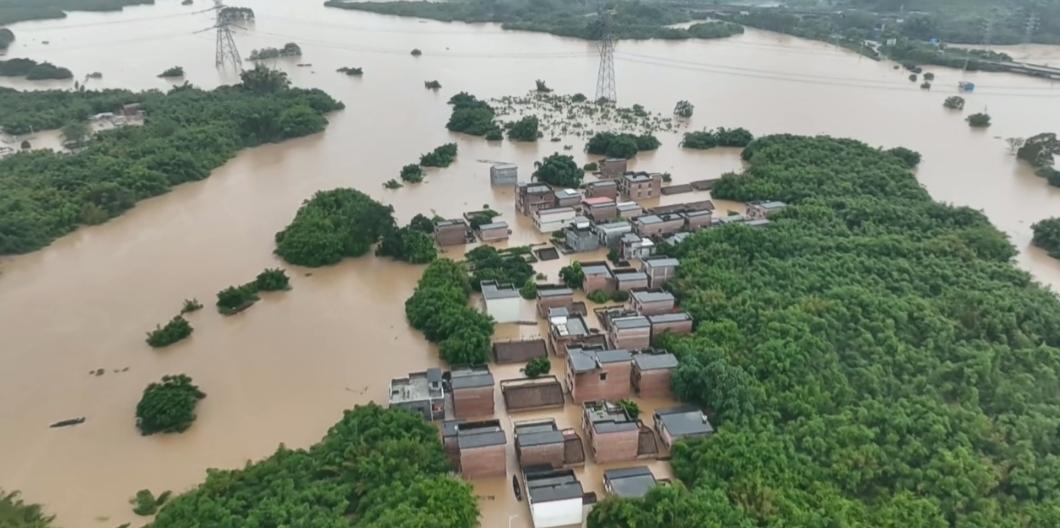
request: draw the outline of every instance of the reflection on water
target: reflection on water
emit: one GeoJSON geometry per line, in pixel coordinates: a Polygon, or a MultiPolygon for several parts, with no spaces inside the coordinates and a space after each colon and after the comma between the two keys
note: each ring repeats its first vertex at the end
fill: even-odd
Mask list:
{"type": "MultiPolygon", "coordinates": [[[[450,112],[444,101],[461,89],[486,98],[525,93],[539,77],[560,93],[593,92],[597,64],[591,43],[539,34],[501,31],[495,26],[437,23],[326,9],[317,2],[243,1],[258,12],[256,30],[236,36],[242,52],[295,40],[306,53],[300,60],[274,62],[298,85],[320,87],[347,103],[323,134],[245,151],[204,181],[179,187],[103,225],[79,230],[37,253],[0,259],[0,422],[0,487],[23,490],[27,499],[45,503],[65,527],[138,523],[125,500],[141,488],[182,490],[202,480],[206,467],[233,467],[270,454],[280,442],[296,448],[314,442],[352,405],[385,397],[387,379],[438,364],[436,351],[404,321],[403,306],[422,269],[368,256],[319,271],[290,267],[294,292],[270,296],[242,314],[224,319],[210,308],[188,316],[196,331],[188,341],[154,352],[143,341],[145,332],[174,315],[185,297],[211,303],[216,291],[281,263],[272,255],[272,235],[289,221],[300,202],[317,190],[351,185],[393,205],[402,222],[421,212],[451,217],[489,203],[514,227],[511,245],[545,241],[528,219],[514,215],[512,190],[490,188],[486,160],[513,161],[528,178],[533,162],[563,147],[559,144],[492,143],[451,135],[443,128],[450,112]],[[140,437],[134,426],[134,407],[144,386],[166,373],[189,373],[207,394],[195,425],[183,435],[140,437]],[[426,183],[388,192],[381,185],[422,153],[455,139],[461,149],[456,165],[430,172],[426,183]],[[86,415],[83,426],[48,430],[49,422],[86,415]],[[339,66],[363,66],[365,75],[355,79],[335,72],[339,66]],[[423,80],[439,79],[442,91],[424,90],[423,80]],[[425,51],[419,59],[408,56],[413,46],[425,51]]],[[[995,126],[978,132],[940,106],[962,73],[938,69],[935,90],[922,91],[888,66],[817,43],[751,30],[742,36],[717,42],[620,42],[616,77],[623,104],[641,103],[651,111],[669,112],[679,98],[697,106],[690,128],[745,126],[758,134],[785,132],[848,136],[886,147],[904,144],[925,154],[917,176],[937,199],[982,209],[1020,248],[1019,264],[1044,283],[1060,287],[1060,264],[1028,246],[1032,222],[1060,212],[1060,192],[1016,163],[1001,138],[1030,135],[1056,127],[1060,113],[1051,84],[1009,75],[968,74],[981,88],[968,98],[968,111],[990,110],[995,126]]],[[[167,89],[169,83],[154,76],[169,66],[182,65],[190,82],[208,87],[237,80],[213,69],[213,34],[194,32],[211,24],[210,17],[174,1],[112,13],[76,13],[66,19],[18,24],[9,57],[25,56],[104,76],[89,86],[167,89]]],[[[662,148],[638,157],[633,168],[671,172],[676,183],[713,177],[742,167],[735,151],[683,152],[675,135],[661,135],[662,148]]],[[[526,504],[514,502],[507,481],[475,482],[485,515],[484,526],[526,525],[526,504]]],[[[599,491],[601,468],[590,466],[579,473],[587,489],[599,491]]],[[[564,260],[536,265],[554,281],[564,260]]],[[[576,409],[569,406],[559,417],[562,426],[578,424],[576,409]]],[[[704,198],[698,193],[665,197],[665,203],[704,198]]],[[[29,87],[25,81],[2,79],[3,86],[29,87]]],[[[575,148],[578,163],[590,161],[575,148]]],[[[666,464],[652,468],[663,478],[666,464]]]]}

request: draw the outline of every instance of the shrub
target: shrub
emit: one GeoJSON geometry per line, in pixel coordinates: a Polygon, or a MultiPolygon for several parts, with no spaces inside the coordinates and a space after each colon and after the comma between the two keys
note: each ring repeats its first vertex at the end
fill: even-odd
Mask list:
{"type": "Polygon", "coordinates": [[[630,417],[635,420],[640,416],[640,410],[639,406],[635,401],[627,399],[622,399],[617,402],[618,405],[623,408],[630,417]]]}
{"type": "Polygon", "coordinates": [[[528,300],[532,300],[536,298],[538,290],[538,285],[534,279],[527,279],[524,283],[520,288],[519,292],[521,297],[528,300]]]}
{"type": "Polygon", "coordinates": [[[286,274],[285,270],[277,268],[275,269],[267,269],[258,274],[254,283],[258,291],[271,291],[286,290],[290,289],[289,278],[286,274]]]}
{"type": "Polygon", "coordinates": [[[630,297],[630,293],[628,291],[620,290],[615,290],[610,296],[611,301],[616,302],[624,302],[628,301],[630,297]]]}
{"type": "Polygon", "coordinates": [[[424,173],[420,165],[414,164],[408,164],[403,166],[400,173],[400,180],[411,183],[418,183],[423,181],[424,177],[424,173]]]}
{"type": "Polygon", "coordinates": [[[409,223],[408,228],[428,234],[433,234],[435,224],[434,221],[421,214],[416,214],[409,223]]]}
{"type": "Polygon", "coordinates": [[[899,159],[907,167],[911,169],[915,168],[920,163],[921,159],[920,153],[904,147],[894,147],[896,148],[888,149],[886,152],[899,159]]]}
{"type": "Polygon", "coordinates": [[[1060,259],[1060,217],[1039,221],[1032,226],[1033,235],[1032,244],[1047,251],[1051,257],[1060,259]]]}
{"type": "Polygon", "coordinates": [[[743,128],[726,129],[722,126],[712,131],[706,130],[685,133],[681,145],[684,148],[699,149],[708,149],[716,147],[745,147],[753,141],[754,137],[750,132],[743,128]]]}
{"type": "Polygon", "coordinates": [[[583,171],[588,172],[595,172],[599,170],[599,167],[597,162],[589,162],[583,166],[583,171]]]}
{"type": "Polygon", "coordinates": [[[567,286],[573,289],[580,288],[585,279],[585,275],[580,262],[576,261],[562,268],[559,273],[562,282],[567,286]]]}
{"type": "Polygon", "coordinates": [[[428,265],[420,279],[413,294],[405,303],[405,313],[410,325],[423,333],[428,340],[439,345],[441,357],[452,364],[482,364],[488,361],[491,345],[490,341],[493,331],[493,322],[491,318],[468,306],[467,302],[471,289],[465,267],[449,259],[438,259],[428,265]]]}
{"type": "Polygon", "coordinates": [[[422,55],[422,51],[418,48],[414,48],[410,52],[412,56],[417,57],[422,55]]]}
{"type": "Polygon", "coordinates": [[[148,333],[146,341],[149,345],[155,348],[162,348],[189,337],[192,333],[193,329],[189,322],[179,315],[170,320],[164,327],[156,326],[156,329],[148,333]]]}
{"type": "Polygon", "coordinates": [[[180,313],[182,315],[186,313],[190,313],[199,310],[203,308],[203,306],[197,299],[193,298],[194,299],[185,299],[180,313]]]}
{"type": "Polygon", "coordinates": [[[422,155],[420,159],[420,165],[424,167],[447,167],[455,160],[457,153],[457,145],[454,143],[449,143],[435,148],[432,152],[422,155]]]}
{"type": "Polygon", "coordinates": [[[489,104],[465,92],[461,92],[450,98],[448,103],[454,107],[446,126],[448,130],[479,136],[486,136],[488,140],[501,139],[499,126],[494,122],[495,111],[489,104]]]}
{"type": "Polygon", "coordinates": [[[607,303],[611,299],[607,291],[601,290],[595,290],[587,295],[587,299],[597,304],[603,304],[607,303]]]}
{"type": "Polygon", "coordinates": [[[359,76],[363,75],[363,68],[359,67],[339,67],[336,71],[340,73],[343,73],[349,76],[359,76]]]}
{"type": "Polygon", "coordinates": [[[958,96],[950,96],[945,99],[943,106],[948,109],[963,110],[965,103],[965,98],[958,96]]]}
{"type": "Polygon", "coordinates": [[[523,371],[526,377],[531,378],[537,378],[541,376],[546,375],[551,371],[551,363],[547,357],[537,357],[530,360],[524,368],[523,371]]]}
{"type": "Polygon", "coordinates": [[[425,81],[425,88],[432,90],[437,90],[441,88],[441,85],[439,81],[435,80],[431,80],[429,81],[425,81]]]}
{"type": "Polygon", "coordinates": [[[384,188],[392,190],[397,189],[403,187],[403,184],[394,179],[390,179],[383,183],[384,188]]]}
{"type": "Polygon", "coordinates": [[[186,74],[181,66],[174,66],[163,71],[158,77],[165,78],[183,77],[186,74]]]}
{"type": "Polygon", "coordinates": [[[649,134],[637,136],[632,134],[621,133],[599,132],[590,138],[585,149],[591,154],[604,155],[608,157],[628,159],[634,157],[640,150],[656,150],[660,145],[659,139],[649,134]]]}
{"type": "Polygon", "coordinates": [[[423,264],[431,262],[437,258],[437,250],[431,236],[420,230],[409,227],[403,227],[384,235],[376,251],[376,255],[391,257],[398,260],[416,264],[423,264]]]}
{"type": "Polygon", "coordinates": [[[136,494],[134,498],[129,501],[134,505],[133,511],[136,515],[143,516],[147,516],[154,515],[162,504],[168,499],[170,492],[163,492],[157,499],[149,489],[141,489],[136,494]]]}
{"type": "Polygon", "coordinates": [[[152,383],[145,389],[136,409],[137,426],[143,436],[161,432],[183,432],[193,423],[196,417],[194,411],[199,400],[205,398],[206,394],[193,384],[191,377],[182,374],[164,376],[160,383],[152,383]]]}
{"type": "Polygon", "coordinates": [[[676,117],[687,119],[693,116],[694,110],[694,105],[686,100],[679,100],[676,104],[673,112],[676,117]]]}
{"type": "Polygon", "coordinates": [[[533,116],[527,116],[511,124],[508,130],[508,138],[517,141],[536,141],[539,137],[539,121],[537,117],[533,116]]]}
{"type": "Polygon", "coordinates": [[[253,283],[240,286],[231,286],[218,292],[216,305],[219,312],[225,315],[230,315],[239,312],[251,305],[259,299],[256,293],[253,283]]]}
{"type": "Polygon", "coordinates": [[[989,115],[985,113],[978,113],[968,116],[966,120],[972,128],[983,128],[991,126],[991,119],[989,115]]]}

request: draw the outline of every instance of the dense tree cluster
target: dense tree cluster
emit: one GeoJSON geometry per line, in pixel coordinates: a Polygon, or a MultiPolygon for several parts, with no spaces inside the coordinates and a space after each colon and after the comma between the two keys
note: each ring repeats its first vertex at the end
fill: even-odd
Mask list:
{"type": "Polygon", "coordinates": [[[481,245],[464,254],[471,274],[471,285],[473,290],[479,291],[481,281],[495,281],[501,284],[523,285],[534,277],[534,271],[527,258],[532,250],[527,246],[513,247],[501,250],[489,245],[481,245]]]}
{"type": "Polygon", "coordinates": [[[710,149],[716,147],[746,147],[754,139],[752,133],[743,128],[726,129],[725,127],[720,127],[714,130],[693,131],[685,133],[681,145],[684,148],[697,149],[710,149]]]}
{"type": "Polygon", "coordinates": [[[1033,235],[1032,243],[1037,246],[1045,250],[1054,258],[1060,259],[1060,217],[1056,217],[1040,221],[1032,225],[1033,235]]]}
{"type": "Polygon", "coordinates": [[[172,499],[162,507],[153,523],[153,528],[168,528],[240,526],[294,526],[328,528],[362,527],[366,528],[399,527],[468,528],[477,525],[479,512],[471,487],[449,475],[451,469],[434,428],[419,417],[403,410],[382,408],[371,404],[347,411],[320,442],[306,449],[293,450],[282,446],[270,457],[235,470],[209,469],[205,482],[193,490],[172,499]]]}
{"type": "Polygon", "coordinates": [[[162,505],[166,503],[172,494],[172,492],[167,490],[161,493],[156,497],[149,489],[139,489],[131,501],[134,513],[141,516],[147,516],[154,515],[162,505]]]}
{"type": "Polygon", "coordinates": [[[238,286],[230,286],[218,292],[216,304],[219,312],[224,315],[231,315],[239,312],[247,308],[258,300],[257,289],[253,283],[249,283],[238,286]]]}
{"type": "Polygon", "coordinates": [[[897,147],[886,150],[885,152],[899,159],[907,168],[912,169],[918,166],[921,160],[921,156],[919,152],[903,147],[897,147]]]}
{"type": "Polygon", "coordinates": [[[66,18],[66,11],[110,11],[121,10],[124,6],[148,4],[152,4],[155,0],[3,0],[0,4],[0,26],[21,21],[66,18]]]}
{"type": "Polygon", "coordinates": [[[337,72],[346,74],[348,76],[363,76],[363,67],[341,67],[336,70],[337,72]]]}
{"type": "Polygon", "coordinates": [[[419,163],[422,167],[447,167],[455,161],[458,148],[456,143],[448,143],[436,148],[431,152],[421,155],[419,163]]]}
{"type": "Polygon", "coordinates": [[[189,428],[196,418],[195,411],[198,401],[207,396],[192,383],[192,379],[184,374],[163,376],[161,383],[152,383],[145,389],[136,409],[136,424],[142,435],[150,435],[156,433],[182,432],[189,428]]]}
{"type": "Polygon", "coordinates": [[[467,304],[471,290],[466,267],[449,259],[438,259],[427,267],[417,285],[415,292],[405,303],[405,314],[411,326],[423,332],[428,341],[439,344],[441,356],[451,364],[482,364],[488,361],[493,329],[493,320],[467,304]]]}
{"type": "Polygon", "coordinates": [[[54,526],[52,522],[55,516],[50,516],[44,513],[43,508],[37,504],[29,504],[24,502],[17,491],[9,492],[0,489],[0,526],[14,528],[50,528],[54,526]]]}
{"type": "Polygon", "coordinates": [[[537,357],[529,360],[523,370],[524,375],[529,378],[537,378],[541,376],[546,375],[551,371],[551,363],[548,357],[537,357]]]}
{"type": "Polygon", "coordinates": [[[584,171],[577,164],[572,156],[558,153],[554,153],[535,163],[535,170],[532,176],[538,181],[559,187],[576,188],[580,186],[584,177],[584,171]]]}
{"type": "Polygon", "coordinates": [[[335,264],[345,257],[357,257],[368,253],[373,245],[386,233],[394,228],[393,208],[381,204],[360,191],[348,188],[341,188],[317,192],[312,198],[304,202],[289,225],[276,234],[276,253],[289,263],[313,267],[335,264]]]}
{"type": "MultiPolygon", "coordinates": [[[[1056,431],[1060,430],[1060,301],[1011,263],[1015,250],[979,211],[935,203],[899,158],[856,141],[819,137],[771,136],[754,141],[743,153],[750,165],[743,175],[726,175],[711,191],[716,198],[733,200],[776,199],[790,204],[765,230],[738,226],[702,231],[669,251],[682,260],[680,274],[671,284],[682,305],[699,323],[693,336],[666,339],[664,345],[681,358],[673,386],[679,398],[707,407],[718,432],[704,442],[677,445],[673,453],[674,472],[696,494],[716,496],[716,506],[737,516],[722,526],[835,526],[936,527],[967,526],[1044,527],[1060,523],[1060,483],[1052,477],[1060,467],[1056,431]]],[[[686,512],[680,501],[654,512],[655,519],[686,512]]],[[[644,504],[630,503],[608,507],[621,510],[644,504]]]]}
{"type": "Polygon", "coordinates": [[[570,264],[561,268],[559,272],[559,276],[562,282],[568,287],[574,289],[580,289],[585,279],[585,274],[579,261],[575,261],[570,264]]]}
{"type": "Polygon", "coordinates": [[[1060,154],[1060,141],[1055,133],[1041,133],[1026,139],[1017,152],[1017,158],[1026,161],[1035,167],[1035,171],[1037,175],[1047,179],[1051,185],[1060,187],[1060,172],[1055,167],[1055,156],[1060,154]]]}
{"type": "MultiPolygon", "coordinates": [[[[542,2],[538,0],[469,0],[458,2],[368,2],[348,0],[327,0],[327,6],[402,16],[409,16],[446,21],[483,22],[500,23],[505,29],[544,32],[562,36],[596,40],[601,37],[603,31],[598,9],[594,4],[577,2],[542,2]]],[[[614,37],[622,39],[656,39],[720,38],[742,33],[742,27],[732,23],[712,21],[693,24],[687,29],[667,26],[704,18],[703,14],[696,11],[695,7],[665,2],[644,2],[633,0],[622,0],[608,3],[609,23],[614,37]]]]}
{"type": "MultiPolygon", "coordinates": [[[[120,111],[123,103],[139,102],[149,118],[143,126],[128,126],[96,133],[83,149],[71,154],[43,150],[16,154],[0,159],[0,254],[30,252],[83,224],[98,224],[125,211],[139,200],[164,193],[177,184],[203,178],[242,148],[318,132],[328,123],[322,114],[343,106],[319,90],[286,89],[259,91],[248,89],[245,84],[204,91],[191,87],[177,87],[165,94],[158,92],[131,93],[120,91],[90,92],[37,91],[22,92],[0,89],[0,123],[8,132],[19,133],[33,129],[58,128],[73,120],[83,120],[95,112],[120,111]]],[[[256,82],[261,76],[253,70],[244,73],[244,80],[264,90],[266,85],[256,82]]]]}
{"type": "Polygon", "coordinates": [[[285,270],[278,268],[267,268],[258,274],[254,282],[255,287],[259,291],[281,291],[290,289],[289,278],[286,274],[285,270]]]}
{"type": "Polygon", "coordinates": [[[680,118],[686,119],[691,118],[694,112],[694,105],[686,100],[679,100],[675,105],[674,111],[674,115],[680,118]]]}
{"type": "Polygon", "coordinates": [[[408,164],[403,166],[400,172],[400,176],[401,180],[410,183],[418,183],[423,181],[424,177],[424,173],[419,164],[408,164]]]}
{"type": "Polygon", "coordinates": [[[540,137],[541,133],[539,129],[539,119],[535,116],[526,116],[516,121],[509,124],[507,133],[509,139],[517,141],[535,141],[540,137]]]}
{"type": "Polygon", "coordinates": [[[650,134],[637,135],[624,133],[599,132],[590,138],[585,149],[591,154],[602,155],[611,158],[619,158],[628,159],[634,157],[639,151],[656,150],[660,145],[659,139],[650,134]]]}
{"type": "Polygon", "coordinates": [[[446,126],[448,130],[479,136],[499,135],[501,131],[500,127],[495,121],[495,110],[485,101],[480,100],[466,92],[460,92],[450,98],[448,102],[452,107],[452,112],[446,126]]]}
{"type": "Polygon", "coordinates": [[[442,87],[440,82],[436,80],[431,80],[429,81],[425,81],[425,88],[429,89],[430,90],[438,90],[442,87]]]}
{"type": "Polygon", "coordinates": [[[178,314],[163,327],[156,325],[156,329],[148,333],[146,341],[149,345],[155,348],[159,348],[167,346],[189,337],[192,333],[193,329],[189,322],[178,314]]]}
{"type": "Polygon", "coordinates": [[[31,59],[19,58],[7,60],[0,60],[0,77],[24,77],[28,80],[56,80],[69,79],[73,77],[72,73],[69,69],[57,66],[48,62],[39,63],[31,59]]]}
{"type": "Polygon", "coordinates": [[[423,231],[410,227],[403,227],[399,229],[394,229],[384,235],[376,251],[377,255],[391,257],[398,260],[416,264],[423,264],[431,262],[437,258],[437,250],[432,237],[423,231]]]}

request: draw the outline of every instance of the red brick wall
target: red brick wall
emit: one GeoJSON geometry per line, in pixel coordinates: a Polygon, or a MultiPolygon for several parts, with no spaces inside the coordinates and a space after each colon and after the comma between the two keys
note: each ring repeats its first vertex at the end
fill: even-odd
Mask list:
{"type": "Polygon", "coordinates": [[[614,290],[615,287],[613,277],[601,275],[595,275],[591,276],[587,276],[583,282],[583,290],[588,293],[598,290],[602,290],[610,292],[614,290]]]}
{"type": "Polygon", "coordinates": [[[646,398],[673,398],[671,387],[672,370],[668,369],[662,369],[646,371],[642,372],[635,368],[633,374],[633,384],[636,388],[639,396],[646,398]]]}
{"type": "Polygon", "coordinates": [[[648,283],[646,278],[641,280],[629,280],[623,281],[617,286],[619,290],[624,291],[629,291],[639,289],[644,289],[648,287],[648,283]]]}
{"type": "Polygon", "coordinates": [[[632,362],[603,364],[602,369],[574,375],[574,381],[571,391],[572,399],[577,403],[594,400],[614,400],[628,397],[631,392],[631,382],[632,362]],[[600,380],[601,373],[606,373],[606,380],[600,380]]]}
{"type": "Polygon", "coordinates": [[[633,429],[631,430],[595,435],[591,435],[591,442],[594,460],[598,463],[603,463],[636,460],[638,455],[639,439],[639,430],[633,429]]]}
{"type": "Polygon", "coordinates": [[[519,448],[517,446],[520,466],[527,467],[538,465],[548,465],[554,468],[561,468],[564,464],[564,443],[558,443],[519,448]]]}
{"type": "Polygon", "coordinates": [[[498,445],[462,450],[460,458],[461,473],[467,477],[502,476],[506,474],[505,445],[498,445]]]}
{"type": "Polygon", "coordinates": [[[493,387],[481,387],[453,390],[453,396],[454,413],[457,419],[492,416],[494,413],[494,392],[493,387]]]}
{"type": "Polygon", "coordinates": [[[636,350],[644,349],[650,347],[651,332],[649,328],[620,331],[619,329],[612,328],[610,332],[611,340],[611,346],[614,348],[636,350]]]}

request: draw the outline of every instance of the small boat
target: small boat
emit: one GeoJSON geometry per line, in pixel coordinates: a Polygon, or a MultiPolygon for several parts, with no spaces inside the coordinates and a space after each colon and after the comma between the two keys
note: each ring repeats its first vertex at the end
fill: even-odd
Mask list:
{"type": "Polygon", "coordinates": [[[975,83],[966,81],[959,81],[958,84],[958,89],[960,92],[969,93],[975,91],[975,83]]]}
{"type": "Polygon", "coordinates": [[[522,502],[522,493],[520,484],[518,480],[518,477],[513,475],[512,480],[513,491],[517,500],[522,502]]]}
{"type": "Polygon", "coordinates": [[[78,425],[85,422],[86,418],[84,417],[78,417],[57,422],[53,423],[48,427],[52,428],[56,428],[73,426],[78,425]]]}

